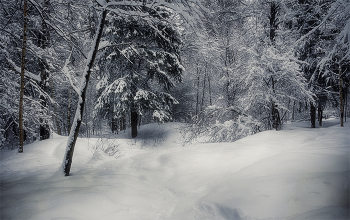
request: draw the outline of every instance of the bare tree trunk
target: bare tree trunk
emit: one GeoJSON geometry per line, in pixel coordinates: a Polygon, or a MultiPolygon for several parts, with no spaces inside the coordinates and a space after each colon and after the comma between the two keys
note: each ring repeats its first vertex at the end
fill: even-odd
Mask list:
{"type": "Polygon", "coordinates": [[[211,75],[207,74],[208,82],[209,96],[209,102],[211,106],[212,104],[212,98],[211,87],[210,80],[210,76],[211,75]]]}
{"type": "Polygon", "coordinates": [[[270,40],[273,45],[275,41],[276,31],[277,29],[279,24],[278,21],[278,17],[277,19],[279,8],[279,4],[276,2],[272,1],[271,3],[270,1],[270,12],[269,16],[270,26],[270,40]]]}
{"type": "Polygon", "coordinates": [[[276,131],[280,130],[280,123],[281,125],[280,119],[280,115],[278,109],[277,109],[275,104],[272,100],[271,102],[271,118],[272,118],[271,120],[272,128],[276,129],[276,131]]]}
{"type": "MultiPolygon", "coordinates": [[[[39,65],[41,70],[40,78],[41,76],[40,86],[44,92],[48,93],[49,91],[49,72],[47,71],[48,67],[45,58],[41,56],[39,65]]],[[[50,40],[49,30],[46,23],[44,19],[42,21],[42,32],[40,35],[40,46],[44,51],[49,45],[49,38],[50,40]]],[[[41,117],[40,126],[40,140],[48,139],[50,136],[50,128],[47,121],[42,118],[41,117]]],[[[42,108],[43,109],[47,108],[48,104],[48,102],[47,98],[43,95],[40,95],[40,100],[42,108]]],[[[43,3],[43,11],[45,12],[45,16],[49,14],[49,0],[45,0],[43,3]]]]}
{"type": "Polygon", "coordinates": [[[196,115],[198,115],[199,111],[199,88],[200,82],[199,69],[197,65],[197,90],[196,105],[196,115]]]}
{"type": "MultiPolygon", "coordinates": [[[[280,117],[279,111],[277,107],[278,107],[272,99],[271,100],[271,107],[272,123],[272,127],[277,130],[276,131],[280,130],[281,126],[280,117]]],[[[275,82],[272,76],[271,75],[272,88],[274,95],[276,95],[275,88],[274,89],[275,82]]]]}
{"type": "Polygon", "coordinates": [[[345,123],[347,121],[347,117],[348,107],[348,97],[349,89],[348,87],[345,93],[345,104],[344,111],[344,115],[345,123]]]}
{"type": "Polygon", "coordinates": [[[227,38],[227,41],[225,51],[225,57],[224,64],[226,68],[226,81],[224,85],[224,92],[226,96],[227,100],[227,105],[228,109],[230,107],[232,103],[231,100],[231,96],[229,92],[230,82],[229,68],[228,68],[230,63],[229,60],[229,44],[230,46],[229,38],[227,38]]]}
{"type": "Polygon", "coordinates": [[[20,145],[18,151],[19,153],[23,153],[24,132],[23,127],[23,118],[24,98],[24,85],[25,65],[25,55],[26,49],[27,29],[27,0],[24,0],[23,7],[24,22],[23,29],[23,40],[22,51],[21,70],[20,90],[19,110],[19,139],[20,145]]]}
{"type": "Polygon", "coordinates": [[[295,116],[294,118],[295,110],[295,100],[293,103],[293,107],[292,118],[293,122],[294,120],[295,116]]]}
{"type": "Polygon", "coordinates": [[[96,35],[94,41],[93,48],[90,50],[89,55],[87,60],[87,64],[81,84],[78,104],[73,123],[68,140],[66,150],[66,154],[63,163],[63,171],[65,176],[69,176],[75,145],[78,135],[80,126],[82,121],[84,107],[85,103],[86,93],[91,72],[98,49],[100,40],[101,40],[102,34],[107,13],[107,11],[103,10],[97,30],[96,35]]]}
{"type": "MultiPolygon", "coordinates": [[[[85,113],[85,123],[86,135],[87,139],[89,137],[88,126],[88,116],[89,114],[88,109],[86,104],[85,107],[85,111],[84,109],[85,113]]],[[[89,99],[89,97],[86,98],[89,99]]],[[[90,104],[88,103],[87,103],[88,105],[90,104]]]]}
{"type": "Polygon", "coordinates": [[[319,126],[322,126],[323,110],[322,108],[321,101],[318,105],[318,110],[317,108],[318,112],[318,116],[319,126]]]}
{"type": "Polygon", "coordinates": [[[310,103],[310,110],[311,124],[311,128],[315,128],[316,126],[316,108],[313,103],[310,103]]]}
{"type": "Polygon", "coordinates": [[[340,117],[341,127],[344,127],[344,108],[343,99],[342,82],[342,78],[341,65],[339,62],[339,88],[340,104],[340,117]]]}
{"type": "Polygon", "coordinates": [[[203,87],[202,94],[201,107],[201,111],[203,111],[204,101],[205,96],[205,92],[206,82],[207,71],[205,68],[205,71],[203,81],[203,87]]]}
{"type": "Polygon", "coordinates": [[[132,138],[136,138],[138,133],[137,130],[138,120],[138,116],[137,112],[133,111],[131,113],[131,124],[132,134],[132,138]]]}
{"type": "Polygon", "coordinates": [[[120,131],[125,131],[126,129],[126,118],[125,117],[127,116],[123,115],[121,119],[120,117],[120,131]]]}
{"type": "MultiPolygon", "coordinates": [[[[55,123],[58,136],[59,135],[63,134],[61,132],[61,128],[58,121],[57,113],[57,109],[56,104],[53,105],[54,111],[54,115],[55,123]]],[[[55,90],[53,82],[53,80],[54,79],[50,78],[51,88],[51,95],[53,100],[55,100],[55,90]]]]}

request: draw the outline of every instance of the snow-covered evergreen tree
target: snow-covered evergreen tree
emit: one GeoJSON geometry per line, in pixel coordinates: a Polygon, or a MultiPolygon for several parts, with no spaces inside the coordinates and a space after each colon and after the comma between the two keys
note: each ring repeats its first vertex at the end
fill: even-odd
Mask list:
{"type": "MultiPolygon", "coordinates": [[[[99,56],[100,71],[102,76],[101,80],[98,85],[100,92],[95,108],[101,112],[111,114],[111,118],[118,121],[121,121],[130,116],[132,131],[132,137],[137,137],[137,125],[140,116],[150,110],[154,119],[159,122],[169,121],[171,118],[171,105],[178,103],[168,92],[177,82],[181,82],[183,68],[180,63],[179,52],[179,47],[181,43],[179,29],[175,23],[176,19],[175,15],[170,10],[163,7],[158,7],[154,9],[140,8],[141,12],[146,12],[150,14],[150,21],[131,16],[124,17],[114,14],[110,14],[107,18],[107,25],[105,35],[106,41],[99,56]]],[[[127,8],[131,12],[135,10],[131,8],[127,8]]]]}

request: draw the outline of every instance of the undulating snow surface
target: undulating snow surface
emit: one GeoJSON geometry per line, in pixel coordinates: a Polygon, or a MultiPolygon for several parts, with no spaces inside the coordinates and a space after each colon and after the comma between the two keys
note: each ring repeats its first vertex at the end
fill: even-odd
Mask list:
{"type": "Polygon", "coordinates": [[[310,129],[308,123],[290,123],[281,131],[266,131],[240,140],[233,143],[197,144],[182,146],[179,131],[181,124],[173,123],[161,125],[153,124],[141,127],[138,140],[118,139],[114,143],[119,146],[119,152],[114,156],[109,156],[94,146],[98,139],[78,139],[74,155],[70,178],[57,173],[63,159],[67,137],[56,136],[52,139],[38,142],[25,146],[23,155],[13,151],[1,151],[0,171],[1,185],[0,203],[1,209],[0,219],[118,219],[122,220],[135,219],[177,219],[182,220],[203,219],[349,219],[349,161],[350,127],[348,121],[344,128],[340,127],[337,119],[329,119],[322,128],[310,129]]]}

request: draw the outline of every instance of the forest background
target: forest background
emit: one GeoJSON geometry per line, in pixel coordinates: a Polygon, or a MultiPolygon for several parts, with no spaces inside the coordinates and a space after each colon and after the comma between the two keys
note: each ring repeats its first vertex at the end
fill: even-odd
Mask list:
{"type": "MultiPolygon", "coordinates": [[[[184,141],[189,142],[200,137],[205,137],[204,142],[233,141],[266,130],[281,130],[287,120],[310,120],[310,127],[322,126],[322,119],[331,116],[339,117],[342,126],[349,112],[348,101],[350,74],[350,0],[244,0],[160,1],[46,0],[7,0],[0,3],[0,147],[23,151],[23,145],[35,141],[49,138],[52,133],[70,136],[67,144],[66,161],[72,158],[76,137],[101,136],[107,123],[111,132],[117,134],[131,128],[130,138],[137,137],[137,126],[154,122],[162,123],[170,121],[185,122],[184,141]]],[[[65,175],[69,175],[70,162],[65,162],[65,175]]]]}

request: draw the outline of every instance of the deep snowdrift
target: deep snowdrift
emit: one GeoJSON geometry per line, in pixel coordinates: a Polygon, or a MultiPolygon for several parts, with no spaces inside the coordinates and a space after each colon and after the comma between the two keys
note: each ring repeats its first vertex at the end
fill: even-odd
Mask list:
{"type": "Polygon", "coordinates": [[[98,139],[78,139],[73,159],[71,177],[64,177],[56,173],[62,161],[67,138],[56,136],[52,139],[38,142],[25,146],[23,155],[12,151],[1,151],[0,162],[1,194],[0,193],[1,219],[161,219],[323,219],[349,219],[349,156],[350,128],[347,122],[344,128],[339,127],[338,120],[332,119],[325,122],[324,128],[310,129],[302,124],[288,124],[283,131],[267,131],[245,138],[233,143],[182,145],[179,130],[182,124],[172,123],[161,125],[153,124],[141,127],[137,140],[119,139],[115,141],[120,151],[112,158],[94,147],[98,139]]]}

